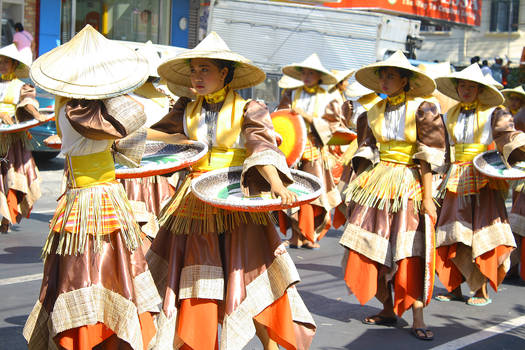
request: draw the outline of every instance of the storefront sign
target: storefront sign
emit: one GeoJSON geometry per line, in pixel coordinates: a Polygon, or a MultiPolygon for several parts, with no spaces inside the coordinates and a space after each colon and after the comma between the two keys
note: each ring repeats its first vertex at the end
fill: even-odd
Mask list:
{"type": "Polygon", "coordinates": [[[335,7],[374,10],[379,10],[387,12],[415,15],[419,17],[443,20],[451,22],[475,26],[479,26],[481,17],[481,0],[342,0],[338,3],[325,3],[324,5],[330,7],[335,7]]]}

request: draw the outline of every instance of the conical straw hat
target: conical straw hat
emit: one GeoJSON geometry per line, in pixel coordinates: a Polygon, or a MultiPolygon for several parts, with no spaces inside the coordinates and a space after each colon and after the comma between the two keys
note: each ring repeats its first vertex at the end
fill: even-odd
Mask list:
{"type": "Polygon", "coordinates": [[[364,86],[376,92],[380,93],[384,92],[380,89],[379,74],[378,70],[381,68],[391,67],[403,69],[412,72],[412,76],[409,80],[409,85],[410,89],[405,93],[409,96],[418,97],[429,95],[435,90],[436,85],[433,79],[410,64],[402,51],[398,50],[388,58],[386,60],[374,63],[361,68],[356,72],[355,77],[358,82],[364,86]]]}
{"type": "Polygon", "coordinates": [[[141,47],[137,50],[140,54],[144,56],[148,62],[149,66],[149,76],[158,78],[159,76],[157,69],[161,62],[161,57],[157,49],[153,45],[150,39],[141,47]]]}
{"type": "Polygon", "coordinates": [[[493,78],[491,74],[486,74],[488,75],[484,75],[485,78],[488,84],[493,86],[494,87],[499,90],[502,90],[504,87],[505,86],[493,78]]]}
{"type": "Polygon", "coordinates": [[[343,81],[348,79],[354,74],[356,70],[355,69],[345,70],[337,70],[333,69],[332,68],[331,73],[336,77],[337,81],[335,84],[335,85],[343,81]]]}
{"type": "Polygon", "coordinates": [[[202,58],[217,59],[235,62],[235,67],[233,79],[230,84],[231,89],[242,89],[257,85],[265,79],[266,75],[261,69],[252,64],[250,60],[237,53],[231,51],[227,45],[217,33],[211,32],[194,48],[177,55],[164,61],[158,68],[158,72],[161,77],[167,80],[169,89],[179,96],[186,96],[183,91],[188,91],[188,88],[192,87],[190,77],[190,66],[189,61],[194,58],[202,58]]]}
{"type": "Polygon", "coordinates": [[[22,52],[18,50],[15,44],[10,44],[0,49],[0,56],[4,56],[12,59],[18,62],[18,65],[15,70],[15,75],[19,78],[28,78],[29,74],[30,67],[32,62],[31,51],[29,50],[22,52]],[[30,54],[24,54],[28,52],[30,54]]]}
{"type": "Polygon", "coordinates": [[[315,70],[321,73],[322,84],[332,85],[337,83],[337,78],[329,71],[323,66],[317,54],[313,53],[303,61],[299,63],[294,63],[283,67],[282,70],[283,73],[294,78],[302,81],[302,74],[301,69],[304,68],[315,70]]]}
{"type": "Polygon", "coordinates": [[[68,42],[39,57],[32,65],[30,75],[32,80],[43,89],[53,94],[66,97],[82,99],[103,99],[124,94],[141,86],[147,80],[149,67],[145,58],[134,50],[114,41],[107,39],[89,25],[87,25],[68,42]]]}
{"type": "Polygon", "coordinates": [[[422,63],[417,66],[418,69],[430,77],[434,79],[438,77],[445,76],[451,73],[453,71],[449,62],[441,62],[439,63],[422,63]]]}
{"type": "Polygon", "coordinates": [[[345,95],[350,98],[356,98],[364,96],[369,94],[374,93],[374,91],[367,88],[362,85],[357,81],[356,81],[351,84],[348,87],[345,92],[345,95]]]}
{"type": "Polygon", "coordinates": [[[482,104],[489,106],[496,106],[501,105],[504,101],[503,95],[494,87],[488,83],[478,64],[474,63],[461,71],[452,73],[447,76],[436,78],[437,87],[440,92],[460,102],[460,98],[457,91],[457,80],[459,79],[471,81],[480,84],[482,87],[478,94],[478,101],[482,104]]]}
{"type": "Polygon", "coordinates": [[[278,86],[283,89],[294,89],[303,86],[303,82],[300,80],[298,80],[287,75],[283,75],[279,81],[278,82],[278,86]]]}
{"type": "Polygon", "coordinates": [[[512,89],[503,89],[501,92],[507,100],[512,94],[515,94],[520,95],[522,100],[525,100],[525,91],[522,86],[519,86],[512,89]]]}

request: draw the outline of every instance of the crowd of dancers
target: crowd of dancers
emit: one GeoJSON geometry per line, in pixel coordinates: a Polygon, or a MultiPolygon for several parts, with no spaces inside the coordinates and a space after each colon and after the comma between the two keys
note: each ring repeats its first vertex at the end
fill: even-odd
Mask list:
{"type": "MultiPolygon", "coordinates": [[[[487,286],[496,291],[509,270],[525,280],[525,199],[523,182],[485,176],[473,167],[473,158],[490,149],[497,149],[508,168],[525,159],[525,91],[520,87],[499,91],[474,64],[458,72],[432,72],[432,67],[413,67],[400,50],[384,60],[350,71],[329,71],[316,54],[282,68],[284,89],[278,109],[303,118],[307,136],[295,168],[316,176],[324,188],[316,200],[293,208],[299,195],[287,187],[295,182],[285,155],[277,146],[287,135],[276,135],[268,109],[263,102],[244,99],[236,90],[252,87],[265,80],[265,73],[241,55],[231,51],[217,33],[210,33],[198,46],[161,62],[151,45],[138,52],[105,38],[89,25],[68,42],[39,57],[33,64],[23,59],[12,45],[0,49],[0,116],[3,124],[16,124],[32,118],[41,120],[34,87],[19,80],[29,75],[34,84],[55,95],[55,122],[65,160],[64,185],[43,249],[44,275],[39,296],[22,332],[31,349],[217,349],[242,349],[256,334],[265,349],[308,349],[316,332],[315,323],[295,286],[301,280],[286,248],[321,249],[322,236],[332,227],[344,227],[341,239],[344,281],[362,305],[375,297],[384,305],[382,311],[363,320],[368,325],[394,325],[406,310],[413,309],[412,335],[424,341],[434,337],[423,316],[433,276],[428,277],[428,255],[435,257],[435,272],[449,293],[435,296],[439,302],[462,301],[479,308],[492,302],[487,286]],[[283,211],[246,213],[214,206],[196,198],[190,183],[213,170],[242,165],[240,188],[246,197],[267,193],[282,200],[283,211]],[[188,145],[191,140],[206,143],[209,153],[189,168],[170,174],[117,180],[114,161],[131,166],[140,164],[146,141],[188,145]],[[357,138],[347,145],[331,145],[331,140],[341,130],[357,138]],[[504,200],[512,188],[513,208],[508,215],[504,200]],[[464,281],[474,294],[465,300],[460,287],[464,281]],[[277,224],[284,236],[291,231],[291,238],[283,241],[275,228],[277,224]],[[158,77],[168,88],[159,89],[158,77]],[[347,84],[352,75],[357,82],[347,84]]],[[[40,195],[38,170],[33,159],[27,131],[0,134],[1,173],[0,196],[1,231],[6,233],[29,212],[40,195]]]]}

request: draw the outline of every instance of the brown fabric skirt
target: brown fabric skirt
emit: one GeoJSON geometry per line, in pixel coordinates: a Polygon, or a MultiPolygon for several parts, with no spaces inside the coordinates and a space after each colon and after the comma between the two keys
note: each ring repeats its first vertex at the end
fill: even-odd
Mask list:
{"type": "Polygon", "coordinates": [[[351,201],[349,205],[350,215],[341,239],[339,243],[346,248],[342,263],[346,283],[351,292],[355,294],[362,305],[367,302],[375,295],[382,303],[389,296],[379,291],[386,290],[387,284],[391,283],[393,287],[395,312],[400,316],[411,307],[414,301],[422,298],[424,275],[423,263],[424,251],[424,228],[423,219],[415,209],[413,201],[409,200],[406,207],[393,213],[387,209],[370,208],[351,201]],[[385,288],[379,288],[382,282],[385,288]]]}
{"type": "MultiPolygon", "coordinates": [[[[156,348],[165,349],[194,342],[194,330],[189,330],[179,321],[193,318],[187,314],[195,311],[203,301],[208,300],[217,305],[217,319],[222,325],[220,340],[222,349],[242,349],[256,333],[252,319],[280,300],[287,300],[292,315],[278,315],[277,319],[285,320],[290,319],[296,335],[293,341],[298,349],[307,349],[315,332],[315,325],[311,316],[293,285],[299,282],[299,276],[289,255],[285,253],[276,257],[273,253],[281,243],[279,236],[272,225],[259,225],[249,222],[239,224],[237,229],[220,234],[213,233],[175,234],[162,227],[154,241],[147,256],[150,267],[159,292],[163,298],[163,312],[160,317],[156,348]]],[[[212,329],[204,333],[217,334],[218,325],[211,324],[212,329]]],[[[267,325],[271,338],[279,342],[280,336],[272,337],[272,326],[267,325]]]]}
{"type": "Polygon", "coordinates": [[[30,150],[26,148],[26,141],[22,139],[18,139],[10,144],[7,154],[1,155],[0,166],[0,215],[9,220],[11,224],[19,223],[24,216],[28,218],[34,203],[41,197],[40,188],[40,176],[36,165],[30,150]]]}
{"type": "Polygon", "coordinates": [[[175,192],[173,187],[168,180],[170,178],[163,176],[151,176],[153,177],[126,179],[119,179],[124,187],[134,214],[136,219],[144,233],[150,237],[154,238],[158,232],[159,226],[157,220],[160,212],[164,204],[166,204],[175,192]]]}
{"type": "MultiPolygon", "coordinates": [[[[161,301],[147,266],[146,260],[140,248],[130,253],[117,230],[105,238],[102,248],[98,253],[94,253],[93,241],[89,239],[84,255],[60,255],[52,253],[47,256],[44,265],[44,274],[39,297],[26,323],[23,333],[28,343],[29,349],[55,349],[57,340],[62,332],[87,325],[102,323],[115,333],[117,337],[130,345],[133,350],[144,350],[139,315],[145,312],[157,313],[161,301]]],[[[58,240],[54,240],[54,245],[58,245],[58,240]]],[[[57,247],[52,248],[53,253],[57,247]]]]}
{"type": "Polygon", "coordinates": [[[422,218],[414,208],[414,202],[409,199],[406,208],[393,212],[386,209],[380,209],[363,206],[351,201],[349,205],[350,215],[339,243],[347,249],[343,258],[343,265],[345,280],[352,293],[356,294],[362,305],[375,295],[381,302],[388,296],[377,294],[379,283],[392,283],[397,314],[401,315],[412,306],[414,301],[421,298],[424,276],[422,260],[424,256],[424,223],[422,218]],[[353,273],[357,271],[366,271],[365,274],[370,274],[374,271],[372,278],[359,273],[353,273]],[[403,277],[410,274],[409,279],[403,277]]]}
{"type": "Polygon", "coordinates": [[[444,197],[439,216],[436,231],[436,245],[438,252],[436,259],[436,269],[441,282],[450,290],[458,286],[457,278],[450,278],[454,275],[450,269],[457,269],[472,291],[478,291],[488,278],[493,288],[496,290],[501,278],[494,276],[489,276],[488,272],[480,271],[481,262],[476,262],[477,257],[485,260],[490,258],[497,266],[497,275],[504,275],[510,265],[509,256],[512,248],[516,246],[508,220],[503,194],[486,186],[481,189],[478,195],[460,196],[447,190],[444,197]]]}

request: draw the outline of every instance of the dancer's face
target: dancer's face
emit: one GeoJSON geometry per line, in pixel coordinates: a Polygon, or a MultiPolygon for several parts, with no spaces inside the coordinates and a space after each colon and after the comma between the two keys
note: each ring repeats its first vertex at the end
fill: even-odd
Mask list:
{"type": "Polygon", "coordinates": [[[508,105],[510,109],[515,111],[520,109],[521,107],[525,105],[524,101],[525,99],[525,98],[524,98],[517,94],[510,94],[510,97],[507,99],[508,105]]]}
{"type": "Polygon", "coordinates": [[[15,61],[8,57],[4,56],[0,56],[0,74],[5,75],[3,74],[8,74],[13,73],[16,67],[16,61],[15,61]]]}
{"type": "Polygon", "coordinates": [[[306,68],[302,68],[302,80],[305,86],[308,87],[312,87],[316,85],[320,81],[321,77],[321,73],[315,70],[310,69],[306,68]]]}
{"type": "Polygon", "coordinates": [[[215,92],[223,88],[228,71],[228,68],[219,69],[218,65],[210,59],[202,58],[193,58],[190,63],[190,79],[193,87],[199,95],[207,95],[215,92]]]}
{"type": "Polygon", "coordinates": [[[480,87],[478,83],[466,80],[459,79],[457,85],[457,91],[461,102],[468,103],[472,103],[477,100],[480,87]]]}
{"type": "Polygon", "coordinates": [[[395,96],[403,92],[405,87],[408,83],[408,77],[402,77],[399,71],[392,67],[386,67],[388,68],[381,69],[379,73],[379,84],[382,92],[389,96],[395,96]]]}

